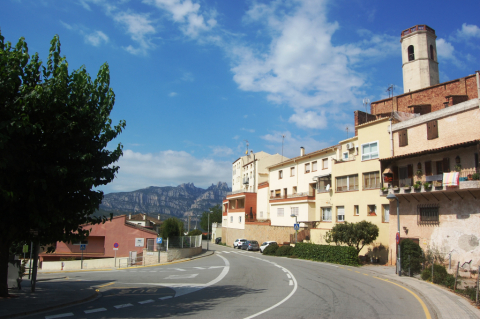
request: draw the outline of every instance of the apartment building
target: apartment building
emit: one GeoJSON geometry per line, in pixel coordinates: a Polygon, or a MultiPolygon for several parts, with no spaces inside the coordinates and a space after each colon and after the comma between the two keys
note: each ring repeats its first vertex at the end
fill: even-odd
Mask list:
{"type": "Polygon", "coordinates": [[[351,222],[358,222],[362,220],[366,220],[375,224],[379,227],[379,236],[374,244],[363,248],[359,255],[366,255],[380,259],[380,262],[386,262],[388,258],[389,228],[389,201],[385,198],[379,196],[381,170],[378,158],[389,156],[390,141],[389,134],[390,119],[385,118],[368,121],[368,114],[360,111],[355,111],[356,123],[364,123],[356,126],[356,136],[340,141],[332,160],[331,175],[319,177],[319,185],[316,196],[317,213],[320,221],[315,228],[310,230],[312,242],[319,244],[326,244],[324,236],[329,231],[338,223],[351,222]]]}

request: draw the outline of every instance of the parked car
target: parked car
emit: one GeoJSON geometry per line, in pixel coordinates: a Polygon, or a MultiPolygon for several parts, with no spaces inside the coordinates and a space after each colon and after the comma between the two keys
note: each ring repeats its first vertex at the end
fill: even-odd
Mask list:
{"type": "Polygon", "coordinates": [[[254,240],[250,240],[243,243],[241,247],[243,251],[244,250],[259,250],[259,246],[258,242],[254,240]]]}
{"type": "Polygon", "coordinates": [[[218,237],[215,239],[215,243],[218,244],[220,243],[222,238],[220,237],[218,237]]]}
{"type": "Polygon", "coordinates": [[[248,240],[246,239],[236,239],[233,244],[233,248],[237,248],[240,249],[242,244],[246,241],[248,240]]]}
{"type": "Polygon", "coordinates": [[[274,241],[267,241],[263,243],[262,244],[259,249],[260,249],[260,252],[263,253],[264,249],[268,246],[274,244],[278,244],[274,241]]]}

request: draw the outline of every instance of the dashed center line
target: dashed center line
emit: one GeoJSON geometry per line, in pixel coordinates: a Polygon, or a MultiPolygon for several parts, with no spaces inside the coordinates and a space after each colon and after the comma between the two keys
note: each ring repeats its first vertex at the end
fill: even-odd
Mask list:
{"type": "Polygon", "coordinates": [[[45,316],[45,319],[49,319],[58,318],[67,317],[74,316],[74,314],[72,313],[65,313],[56,315],[45,316]]]}
{"type": "Polygon", "coordinates": [[[96,309],[86,310],[83,312],[87,314],[90,313],[94,313],[98,312],[107,311],[107,309],[105,308],[98,308],[96,309]]]}
{"type": "Polygon", "coordinates": [[[150,299],[151,300],[147,300],[138,302],[140,304],[144,304],[154,302],[154,300],[150,299]]]}
{"type": "Polygon", "coordinates": [[[114,306],[114,308],[119,309],[132,306],[134,305],[130,303],[129,304],[125,304],[119,305],[114,306]]]}
{"type": "Polygon", "coordinates": [[[174,297],[172,296],[167,296],[158,298],[160,300],[164,300],[169,299],[174,297]]]}

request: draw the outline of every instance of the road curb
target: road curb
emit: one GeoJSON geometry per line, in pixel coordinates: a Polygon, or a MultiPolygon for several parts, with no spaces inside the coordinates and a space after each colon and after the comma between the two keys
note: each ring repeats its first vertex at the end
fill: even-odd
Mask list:
{"type": "Polygon", "coordinates": [[[33,314],[40,313],[57,309],[86,302],[87,302],[96,298],[101,294],[98,291],[94,290],[93,294],[90,296],[80,300],[70,302],[57,305],[44,308],[31,311],[28,311],[9,315],[1,316],[0,315],[0,319],[14,318],[22,316],[32,315],[33,314]]]}

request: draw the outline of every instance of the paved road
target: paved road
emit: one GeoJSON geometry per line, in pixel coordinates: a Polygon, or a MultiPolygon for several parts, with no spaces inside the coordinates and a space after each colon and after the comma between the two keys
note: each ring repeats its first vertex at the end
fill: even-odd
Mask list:
{"type": "Polygon", "coordinates": [[[102,297],[90,302],[30,317],[43,318],[59,318],[71,316],[77,318],[159,318],[164,317],[231,318],[426,318],[431,313],[415,293],[393,283],[378,278],[359,268],[342,266],[291,259],[265,256],[255,252],[238,251],[227,247],[211,245],[217,251],[212,256],[167,266],[100,272],[70,273],[68,280],[78,281],[80,285],[98,286],[102,297]]]}

